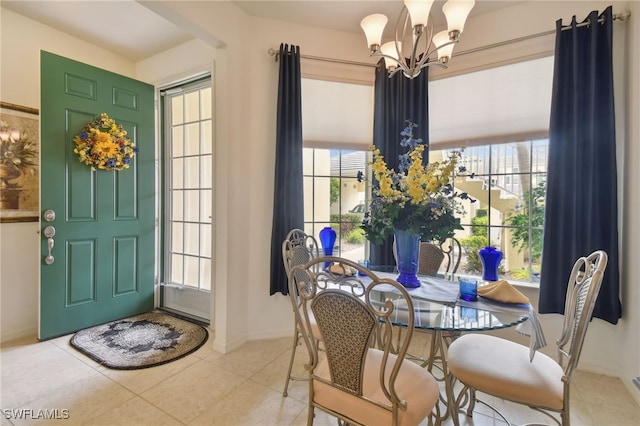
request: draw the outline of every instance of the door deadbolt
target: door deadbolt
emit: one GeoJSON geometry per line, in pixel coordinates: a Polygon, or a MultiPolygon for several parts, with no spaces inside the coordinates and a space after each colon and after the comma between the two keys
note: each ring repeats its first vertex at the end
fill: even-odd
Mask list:
{"type": "Polygon", "coordinates": [[[55,220],[56,216],[55,210],[49,209],[43,213],[43,217],[46,222],[51,222],[55,220]]]}

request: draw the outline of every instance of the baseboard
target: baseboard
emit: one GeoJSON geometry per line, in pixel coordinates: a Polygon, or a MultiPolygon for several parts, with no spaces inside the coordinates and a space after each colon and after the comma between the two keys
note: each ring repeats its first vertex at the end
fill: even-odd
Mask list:
{"type": "Polygon", "coordinates": [[[36,336],[36,342],[37,340],[37,328],[30,327],[30,328],[19,330],[3,331],[0,335],[0,343],[2,344],[27,337],[36,336]]]}
{"type": "Polygon", "coordinates": [[[218,352],[225,354],[237,349],[243,345],[247,342],[246,335],[241,337],[236,337],[235,339],[231,339],[227,340],[224,345],[218,338],[214,338],[213,345],[213,349],[218,352]]]}
{"type": "Polygon", "coordinates": [[[628,386],[630,392],[632,396],[640,406],[640,377],[635,377],[637,378],[633,378],[631,382],[635,385],[635,389],[634,390],[633,386],[628,386]]]}
{"type": "Polygon", "coordinates": [[[286,337],[293,337],[293,326],[291,329],[281,330],[263,330],[259,332],[256,332],[253,330],[249,333],[248,338],[249,341],[262,340],[274,339],[286,337]]]}

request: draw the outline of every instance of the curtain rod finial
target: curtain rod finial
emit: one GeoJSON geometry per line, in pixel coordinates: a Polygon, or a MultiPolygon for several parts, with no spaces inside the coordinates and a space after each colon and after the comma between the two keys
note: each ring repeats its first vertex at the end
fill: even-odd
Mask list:
{"type": "Polygon", "coordinates": [[[630,17],[631,13],[629,10],[626,10],[620,13],[616,14],[615,13],[614,19],[617,19],[621,21],[624,21],[630,17]]]}
{"type": "Polygon", "coordinates": [[[279,52],[273,49],[274,48],[270,48],[268,49],[268,53],[270,56],[274,56],[274,59],[276,63],[278,60],[279,52]]]}

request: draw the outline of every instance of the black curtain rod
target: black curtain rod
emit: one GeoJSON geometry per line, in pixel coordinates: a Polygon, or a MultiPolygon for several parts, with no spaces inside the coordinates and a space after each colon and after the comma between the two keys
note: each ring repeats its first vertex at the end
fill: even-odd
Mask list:
{"type": "MultiPolygon", "coordinates": [[[[302,59],[316,60],[320,61],[338,63],[352,65],[371,67],[376,67],[376,64],[361,62],[346,60],[331,58],[322,57],[306,55],[300,55],[302,59]]],[[[268,54],[275,57],[275,61],[278,62],[279,52],[272,48],[268,48],[268,54]]]]}

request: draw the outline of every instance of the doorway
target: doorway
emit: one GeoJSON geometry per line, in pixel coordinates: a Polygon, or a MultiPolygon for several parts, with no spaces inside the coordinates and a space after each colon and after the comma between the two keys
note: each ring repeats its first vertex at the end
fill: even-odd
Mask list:
{"type": "Polygon", "coordinates": [[[211,251],[212,244],[213,178],[213,117],[211,76],[206,76],[198,79],[170,87],[161,90],[162,151],[164,162],[161,172],[163,195],[161,241],[162,254],[160,304],[162,308],[208,323],[211,317],[212,260],[211,251]]]}

